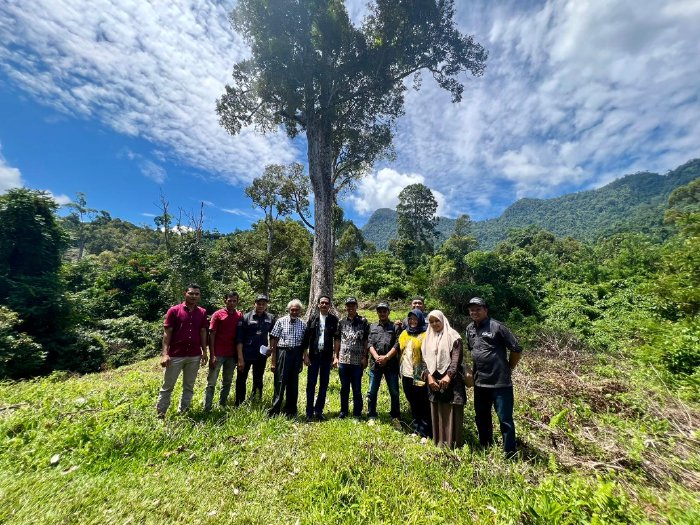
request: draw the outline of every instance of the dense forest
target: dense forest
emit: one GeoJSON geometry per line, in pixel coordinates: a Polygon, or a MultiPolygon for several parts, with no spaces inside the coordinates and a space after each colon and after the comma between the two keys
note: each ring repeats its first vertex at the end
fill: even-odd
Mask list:
{"type": "MultiPolygon", "coordinates": [[[[472,222],[472,231],[482,249],[491,249],[507,238],[509,229],[533,225],[545,229],[561,237],[569,236],[582,241],[593,242],[602,237],[607,237],[617,233],[630,232],[645,233],[659,240],[665,239],[671,231],[663,220],[665,204],[670,194],[675,188],[689,183],[700,175],[700,159],[694,159],[663,175],[646,172],[627,175],[595,190],[584,191],[551,199],[521,199],[510,206],[497,218],[472,222]]],[[[390,240],[397,237],[397,216],[395,210],[383,208],[375,211],[362,230],[365,239],[381,249],[387,248],[390,240]]],[[[437,227],[442,242],[454,232],[455,219],[441,217],[437,227]]]]}
{"type": "MultiPolygon", "coordinates": [[[[566,211],[578,226],[578,237],[562,237],[537,225],[509,229],[505,239],[486,251],[476,237],[476,225],[463,216],[452,234],[441,245],[405,254],[400,241],[389,250],[378,250],[350,220],[336,220],[336,296],[357,295],[367,308],[379,300],[389,300],[400,308],[413,293],[426,294],[428,306],[445,309],[456,328],[463,329],[467,323],[466,300],[474,294],[488,298],[493,316],[507,321],[530,346],[549,341],[593,352],[633,352],[643,360],[663,363],[670,378],[697,396],[700,377],[699,325],[697,315],[700,308],[700,178],[671,190],[676,183],[695,178],[700,161],[692,161],[664,177],[648,174],[629,176],[599,190],[558,198],[560,224],[566,211]],[[638,224],[638,230],[605,234],[604,224],[613,229],[623,207],[631,225],[638,224]],[[593,235],[592,222],[599,227],[595,242],[584,240],[593,235]],[[595,222],[588,219],[590,213],[603,217],[595,222]],[[577,208],[560,203],[581,202],[577,208]],[[670,193],[663,206],[657,201],[670,193]]],[[[89,208],[88,197],[81,194],[62,214],[50,196],[38,191],[17,188],[0,197],[1,236],[0,271],[0,377],[22,378],[58,369],[87,372],[123,365],[158,353],[161,319],[168,305],[180,300],[185,283],[197,282],[203,287],[203,305],[212,313],[219,305],[223,291],[237,289],[246,308],[260,289],[269,291],[272,310],[279,312],[290,298],[308,296],[312,235],[289,213],[272,215],[272,211],[249,229],[225,234],[207,230],[200,216],[174,217],[165,198],[153,228],[137,226],[89,208]]],[[[539,210],[541,222],[550,223],[551,201],[528,201],[512,206],[501,220],[519,216],[523,225],[528,217],[517,210],[539,210]]]]}

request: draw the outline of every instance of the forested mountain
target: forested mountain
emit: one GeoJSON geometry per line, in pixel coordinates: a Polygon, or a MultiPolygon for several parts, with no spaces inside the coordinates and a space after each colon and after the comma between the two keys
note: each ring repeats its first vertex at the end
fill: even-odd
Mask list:
{"type": "MultiPolygon", "coordinates": [[[[676,188],[686,184],[700,176],[700,159],[693,159],[665,175],[644,172],[627,175],[599,189],[580,192],[550,199],[520,199],[506,209],[500,217],[472,223],[472,230],[482,249],[490,249],[506,238],[508,229],[536,225],[561,237],[570,236],[580,240],[592,241],[600,237],[621,232],[641,232],[664,238],[667,234],[663,221],[663,211],[669,195],[676,188]]],[[[385,249],[391,239],[396,237],[396,211],[383,208],[375,211],[362,229],[365,239],[375,244],[378,249],[385,249]]],[[[438,226],[443,241],[454,229],[455,220],[442,217],[438,226]]]]}

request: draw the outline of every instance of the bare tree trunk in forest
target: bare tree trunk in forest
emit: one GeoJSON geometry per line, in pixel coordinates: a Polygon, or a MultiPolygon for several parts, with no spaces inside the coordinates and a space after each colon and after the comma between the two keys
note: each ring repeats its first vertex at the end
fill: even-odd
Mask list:
{"type": "Polygon", "coordinates": [[[262,293],[267,296],[269,295],[271,276],[272,255],[273,239],[273,226],[271,217],[267,217],[265,221],[267,229],[267,242],[265,262],[263,269],[263,289],[262,293]]]}
{"type": "Polygon", "coordinates": [[[332,153],[330,124],[324,121],[323,117],[317,115],[308,125],[307,130],[309,169],[309,175],[314,195],[314,217],[315,221],[311,279],[307,315],[311,312],[321,294],[333,295],[334,276],[333,237],[333,210],[334,196],[332,180],[332,153]]]}

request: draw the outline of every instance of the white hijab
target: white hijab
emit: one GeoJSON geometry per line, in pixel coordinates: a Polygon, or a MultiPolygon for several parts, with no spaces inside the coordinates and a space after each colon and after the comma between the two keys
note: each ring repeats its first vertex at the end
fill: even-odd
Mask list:
{"type": "Polygon", "coordinates": [[[450,327],[449,322],[441,311],[437,310],[433,310],[427,316],[427,318],[433,317],[439,319],[443,325],[442,331],[436,332],[429,323],[429,325],[421,348],[423,359],[430,374],[432,374],[436,371],[441,374],[445,372],[449,366],[451,361],[451,353],[455,341],[462,338],[458,332],[450,327]]]}

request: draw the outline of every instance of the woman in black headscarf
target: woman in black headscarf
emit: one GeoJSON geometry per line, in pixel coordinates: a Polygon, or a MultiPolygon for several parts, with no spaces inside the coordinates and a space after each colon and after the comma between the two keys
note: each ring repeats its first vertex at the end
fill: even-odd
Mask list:
{"type": "Polygon", "coordinates": [[[426,439],[432,435],[427,387],[423,376],[424,366],[421,353],[421,348],[426,328],[424,315],[422,311],[415,309],[409,312],[407,320],[407,327],[400,335],[395,345],[398,351],[403,389],[410,406],[413,419],[413,429],[417,434],[426,439]]]}

